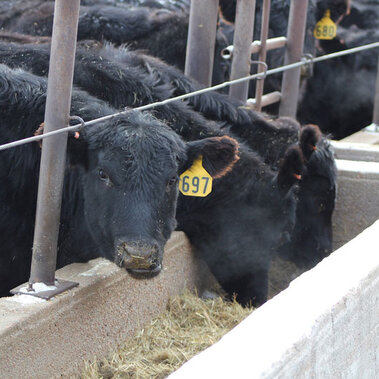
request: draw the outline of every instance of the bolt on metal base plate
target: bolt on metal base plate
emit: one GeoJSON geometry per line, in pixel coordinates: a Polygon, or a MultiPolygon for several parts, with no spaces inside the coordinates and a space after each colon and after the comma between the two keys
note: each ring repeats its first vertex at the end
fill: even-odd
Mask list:
{"type": "Polygon", "coordinates": [[[37,283],[33,283],[30,288],[30,283],[25,283],[11,290],[10,293],[14,294],[14,295],[18,294],[29,295],[47,300],[48,300],[60,293],[64,292],[75,287],[79,285],[79,283],[59,279],[55,279],[55,283],[53,286],[49,286],[45,285],[46,290],[36,290],[32,287],[37,283]]]}

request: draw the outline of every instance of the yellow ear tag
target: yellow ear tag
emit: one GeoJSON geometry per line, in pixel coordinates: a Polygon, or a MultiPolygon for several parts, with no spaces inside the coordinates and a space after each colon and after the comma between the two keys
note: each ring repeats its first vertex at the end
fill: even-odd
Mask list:
{"type": "Polygon", "coordinates": [[[330,17],[331,14],[329,9],[327,9],[324,15],[321,20],[318,21],[316,25],[313,33],[315,38],[322,40],[330,40],[336,37],[336,29],[337,29],[336,25],[330,17]]]}
{"type": "Polygon", "coordinates": [[[213,179],[207,171],[203,168],[202,163],[202,156],[200,155],[193,163],[193,164],[190,168],[180,175],[179,189],[182,194],[186,196],[190,196],[203,197],[207,196],[212,190],[212,181],[213,179]]]}

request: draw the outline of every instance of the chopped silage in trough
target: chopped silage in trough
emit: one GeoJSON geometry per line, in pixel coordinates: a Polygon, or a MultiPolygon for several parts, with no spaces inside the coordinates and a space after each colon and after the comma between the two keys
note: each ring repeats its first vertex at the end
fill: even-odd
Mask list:
{"type": "Polygon", "coordinates": [[[149,378],[165,378],[192,357],[216,342],[225,334],[252,312],[253,308],[243,308],[236,302],[227,302],[220,297],[204,300],[189,292],[182,295],[172,298],[167,305],[167,310],[138,332],[115,353],[106,359],[96,361],[92,363],[87,363],[81,378],[134,378],[138,379],[149,378]]]}

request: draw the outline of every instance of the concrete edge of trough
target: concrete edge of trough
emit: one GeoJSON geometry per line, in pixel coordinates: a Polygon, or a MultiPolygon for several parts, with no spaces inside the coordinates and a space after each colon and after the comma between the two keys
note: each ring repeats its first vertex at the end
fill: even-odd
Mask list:
{"type": "Polygon", "coordinates": [[[376,130],[375,132],[375,128],[374,124],[371,124],[371,125],[367,127],[340,140],[341,142],[352,143],[361,143],[375,145],[375,144],[379,144],[379,134],[376,130]]]}
{"type": "Polygon", "coordinates": [[[379,162],[367,161],[344,160],[340,159],[336,159],[336,163],[338,172],[338,176],[345,176],[356,177],[357,174],[363,175],[367,178],[373,178],[377,179],[379,175],[379,162]]]}
{"type": "Polygon", "coordinates": [[[341,160],[337,159],[336,163],[338,171],[337,180],[337,194],[335,208],[333,216],[333,242],[334,250],[342,246],[360,233],[379,218],[379,162],[371,162],[347,160],[341,160]]]}
{"type": "Polygon", "coordinates": [[[172,374],[170,378],[268,378],[330,377],[373,378],[379,371],[379,287],[379,260],[378,247],[379,219],[362,233],[325,259],[314,268],[295,279],[288,288],[260,307],[218,342],[186,363],[178,370],[172,374]]]}
{"type": "Polygon", "coordinates": [[[165,309],[169,297],[180,293],[185,287],[201,289],[209,284],[204,282],[212,279],[205,265],[192,254],[190,245],[183,232],[174,232],[166,246],[163,264],[163,272],[155,278],[144,280],[134,279],[123,270],[110,262],[99,258],[84,264],[72,264],[57,271],[56,278],[80,282],[79,287],[57,296],[51,300],[46,301],[27,295],[18,295],[0,299],[0,376],[11,378],[30,378],[65,377],[79,371],[85,360],[92,359],[96,356],[104,356],[133,334],[139,328],[165,309]]]}
{"type": "Polygon", "coordinates": [[[331,144],[334,149],[336,159],[359,161],[379,162],[379,145],[372,145],[365,143],[345,142],[335,141],[331,141],[331,144]]]}

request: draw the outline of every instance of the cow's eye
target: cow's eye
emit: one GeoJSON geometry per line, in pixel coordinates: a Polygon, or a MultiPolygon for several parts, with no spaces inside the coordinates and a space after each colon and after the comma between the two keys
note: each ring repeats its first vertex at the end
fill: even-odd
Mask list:
{"type": "Polygon", "coordinates": [[[168,182],[168,186],[172,186],[176,184],[178,180],[178,177],[176,176],[172,177],[168,182]]]}
{"type": "Polygon", "coordinates": [[[109,181],[109,177],[107,173],[104,170],[100,169],[99,169],[98,173],[100,180],[105,181],[109,181]]]}

